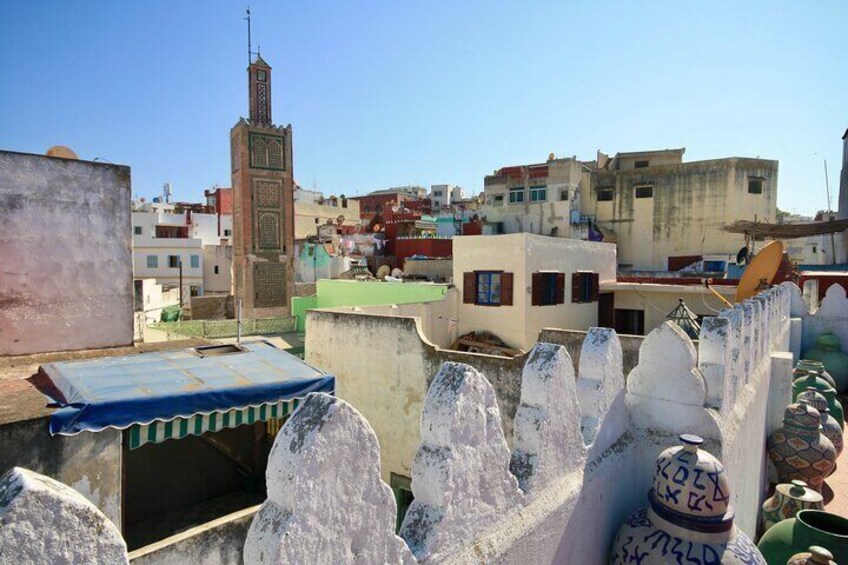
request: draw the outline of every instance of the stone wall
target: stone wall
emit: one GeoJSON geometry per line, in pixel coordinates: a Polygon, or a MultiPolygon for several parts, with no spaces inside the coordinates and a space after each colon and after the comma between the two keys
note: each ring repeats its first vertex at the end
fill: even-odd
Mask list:
{"type": "Polygon", "coordinates": [[[835,333],[840,339],[843,349],[848,351],[848,326],[845,322],[848,317],[848,300],[845,288],[839,284],[834,284],[829,287],[818,309],[812,309],[795,286],[792,290],[792,316],[801,318],[802,328],[800,347],[802,352],[814,347],[816,338],[823,333],[828,332],[835,333]]]}
{"type": "MultiPolygon", "coordinates": [[[[419,319],[314,311],[315,325],[342,322],[340,333],[351,332],[358,318],[374,331],[370,338],[396,346],[395,390],[383,388],[358,398],[359,408],[340,395],[310,394],[281,430],[273,446],[266,472],[268,498],[250,524],[242,554],[245,564],[299,561],[345,563],[605,563],[618,526],[634,509],[644,506],[659,451],[677,443],[679,433],[696,433],[706,439],[703,447],[721,459],[728,474],[737,527],[753,536],[766,484],[765,437],[790,399],[792,354],[785,350],[800,339],[802,320],[790,318],[800,294],[787,282],[704,321],[697,350],[683,330],[667,321],[642,340],[637,363],[625,380],[622,342],[613,330],[594,327],[584,335],[576,368],[566,346],[539,342],[523,360],[443,352],[420,338],[419,319]],[[395,410],[394,399],[419,415],[418,438],[410,468],[414,500],[404,516],[399,536],[394,533],[398,510],[380,463],[387,453],[368,415],[395,410]],[[420,401],[406,394],[403,370],[416,356],[434,370],[420,401]]],[[[0,511],[27,519],[32,509],[64,507],[91,517],[95,527],[73,532],[94,551],[111,553],[121,563],[123,547],[112,526],[91,505],[62,486],[17,469],[0,481],[0,511]]],[[[234,552],[250,512],[246,511],[228,535],[206,528],[164,541],[162,547],[132,556],[137,563],[204,562],[239,562],[234,552]]],[[[835,294],[807,324],[848,323],[848,298],[835,294]]],[[[26,527],[4,529],[27,552],[28,540],[67,534],[26,527]]],[[[55,544],[36,556],[42,563],[62,560],[55,544]]]]}
{"type": "MultiPolygon", "coordinates": [[[[540,332],[538,341],[548,343],[564,345],[576,367],[579,363],[582,346],[587,334],[586,331],[551,328],[545,328],[540,332]]],[[[635,367],[638,361],[639,348],[644,340],[644,336],[624,335],[617,335],[622,346],[623,369],[626,376],[635,367]]]]}
{"type": "Polygon", "coordinates": [[[0,356],[129,345],[133,343],[133,299],[130,204],[130,168],[125,166],[0,151],[0,254],[4,265],[0,285],[0,356]]]}
{"type": "Polygon", "coordinates": [[[235,319],[235,312],[234,299],[232,295],[210,295],[191,297],[191,320],[210,320],[235,319]]]}
{"type": "Polygon", "coordinates": [[[520,376],[525,358],[508,358],[443,350],[425,338],[421,318],[380,315],[348,311],[312,310],[307,313],[308,330],[305,342],[306,362],[336,376],[337,396],[348,401],[362,413],[374,429],[380,442],[383,478],[388,481],[391,472],[409,477],[411,473],[411,463],[420,440],[420,430],[418,424],[429,384],[441,365],[447,361],[467,363],[487,375],[495,388],[503,417],[502,424],[507,437],[511,437],[513,417],[520,397],[520,376]]]}
{"type": "MultiPolygon", "coordinates": [[[[420,426],[404,440],[417,439],[410,470],[415,498],[404,519],[400,534],[419,563],[578,563],[606,563],[610,544],[623,518],[645,503],[657,455],[662,449],[678,443],[677,434],[695,433],[705,438],[704,447],[722,460],[730,479],[737,526],[753,536],[766,485],[765,437],[776,417],[790,400],[792,328],[800,329],[790,318],[793,287],[784,283],[705,322],[697,348],[684,332],[668,321],[642,340],[637,363],[624,379],[622,342],[612,329],[592,328],[582,341],[577,371],[566,347],[539,342],[527,357],[509,360],[444,352],[422,340],[417,319],[311,312],[310,331],[325,325],[346,336],[362,334],[362,343],[392,344],[392,359],[381,358],[376,374],[373,365],[359,369],[367,376],[347,386],[368,391],[357,394],[345,387],[345,375],[337,374],[339,403],[352,402],[375,438],[393,440],[403,433],[403,412],[420,415],[420,426]],[[425,386],[410,377],[432,368],[435,375],[425,386]]],[[[266,526],[264,538],[285,539],[287,544],[307,543],[289,519],[272,534],[266,526]]],[[[377,546],[390,545],[394,537],[385,523],[368,534],[377,546]]],[[[322,535],[330,538],[357,519],[349,514],[336,525],[324,521],[322,535]]],[[[291,510],[299,523],[309,523],[311,508],[306,504],[291,510]]],[[[382,446],[383,471],[403,458],[382,446]]],[[[394,500],[369,513],[395,520],[394,500]]],[[[325,349],[342,357],[341,340],[325,349]]],[[[270,462],[268,484],[281,478],[270,462]]],[[[310,359],[317,365],[331,361],[329,354],[310,359]]],[[[293,491],[288,498],[310,497],[309,491],[293,491]]],[[[350,483],[372,480],[359,475],[350,483]]],[[[300,426],[317,430],[304,419],[300,426]]],[[[409,562],[400,556],[390,562],[409,562]]],[[[337,449],[328,441],[324,450],[337,449]]]]}
{"type": "Polygon", "coordinates": [[[162,565],[198,563],[205,565],[239,565],[243,562],[242,555],[245,539],[251,523],[259,507],[255,506],[219,518],[129,553],[129,561],[134,565],[162,565]]]}
{"type": "Polygon", "coordinates": [[[121,432],[110,428],[95,433],[86,432],[71,436],[50,436],[46,417],[5,423],[0,426],[0,473],[6,472],[16,465],[48,476],[74,488],[104,513],[109,519],[120,527],[121,521],[121,432]]]}

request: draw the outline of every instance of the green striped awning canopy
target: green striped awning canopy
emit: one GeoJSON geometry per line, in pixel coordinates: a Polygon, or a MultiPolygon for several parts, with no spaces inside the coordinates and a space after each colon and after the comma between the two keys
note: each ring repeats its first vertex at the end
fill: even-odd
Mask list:
{"type": "Polygon", "coordinates": [[[287,418],[298,407],[301,397],[274,403],[267,403],[254,407],[250,407],[206,414],[198,414],[188,417],[178,417],[168,421],[154,421],[148,424],[134,424],[127,429],[129,441],[129,449],[136,449],[146,444],[153,443],[160,443],[169,439],[179,439],[191,435],[199,436],[207,432],[214,432],[226,428],[233,428],[258,422],[270,422],[287,418]]]}

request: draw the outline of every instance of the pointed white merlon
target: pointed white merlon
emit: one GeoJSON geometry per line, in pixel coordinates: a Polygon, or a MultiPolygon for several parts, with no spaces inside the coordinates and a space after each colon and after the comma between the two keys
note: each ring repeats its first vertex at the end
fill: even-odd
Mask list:
{"type": "Polygon", "coordinates": [[[390,488],[380,479],[380,452],[377,438],[367,421],[348,403],[325,393],[314,393],[309,395],[280,431],[270,453],[266,474],[268,498],[255,517],[248,532],[243,554],[246,565],[304,563],[365,564],[411,564],[415,561],[405,543],[394,532],[396,521],[396,504],[390,488]]]}
{"type": "Polygon", "coordinates": [[[61,564],[92,563],[129,564],[126,544],[116,526],[95,506],[75,490],[53,479],[16,466],[0,478],[0,564],[61,564]]]}
{"type": "Polygon", "coordinates": [[[415,498],[407,512],[400,532],[418,559],[437,563],[451,553],[469,547],[475,538],[522,503],[522,495],[515,477],[509,472],[510,454],[502,429],[494,388],[477,370],[465,364],[444,363],[428,389],[422,417],[422,442],[412,464],[412,487],[415,498]]]}

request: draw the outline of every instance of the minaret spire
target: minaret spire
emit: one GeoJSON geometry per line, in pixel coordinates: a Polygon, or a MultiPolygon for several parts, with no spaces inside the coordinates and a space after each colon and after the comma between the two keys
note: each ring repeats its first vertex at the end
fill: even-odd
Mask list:
{"type": "Polygon", "coordinates": [[[252,52],[251,37],[251,15],[249,3],[246,10],[246,17],[244,18],[247,22],[247,41],[248,65],[250,65],[252,61],[252,56],[259,53],[252,52]]]}
{"type": "Polygon", "coordinates": [[[253,125],[272,126],[271,103],[271,67],[262,58],[258,51],[252,52],[251,23],[251,12],[248,4],[245,18],[247,22],[248,36],[248,77],[249,99],[249,119],[253,125]],[[252,59],[255,54],[255,60],[252,59]]]}

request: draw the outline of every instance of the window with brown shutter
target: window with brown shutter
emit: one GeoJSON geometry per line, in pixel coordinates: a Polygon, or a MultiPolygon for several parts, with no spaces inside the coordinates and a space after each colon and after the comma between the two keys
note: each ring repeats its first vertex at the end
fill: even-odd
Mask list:
{"type": "Polygon", "coordinates": [[[565,273],[557,273],[556,282],[556,304],[565,304],[565,273]]]}
{"type": "Polygon", "coordinates": [[[500,301],[501,305],[509,306],[513,305],[513,273],[501,273],[500,301]]]}
{"type": "Polygon", "coordinates": [[[537,272],[532,274],[532,297],[531,304],[535,306],[546,306],[560,304],[564,304],[564,294],[565,274],[556,272],[537,272]]]}
{"type": "Polygon", "coordinates": [[[537,272],[532,274],[532,282],[531,305],[536,306],[542,305],[543,285],[543,273],[537,272]]]}
{"type": "Polygon", "coordinates": [[[591,282],[590,295],[590,302],[598,302],[600,293],[599,288],[599,274],[592,272],[590,278],[591,282]]]}
{"type": "Polygon", "coordinates": [[[474,272],[467,272],[463,274],[463,303],[468,304],[474,304],[476,301],[476,278],[474,272]]]}
{"type": "Polygon", "coordinates": [[[599,297],[599,277],[598,273],[587,271],[578,271],[572,274],[572,303],[585,303],[598,301],[599,297]]]}
{"type": "Polygon", "coordinates": [[[513,274],[500,271],[475,271],[463,273],[463,303],[485,306],[513,305],[513,274]]]}

